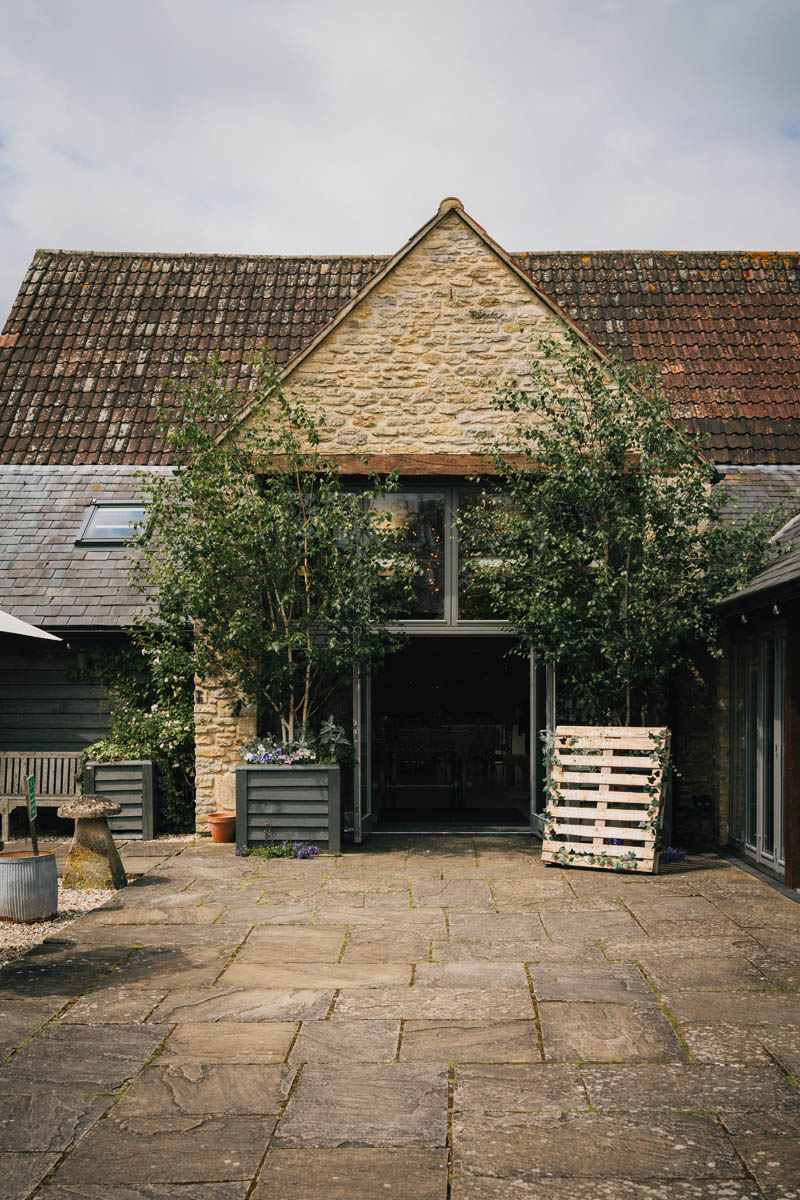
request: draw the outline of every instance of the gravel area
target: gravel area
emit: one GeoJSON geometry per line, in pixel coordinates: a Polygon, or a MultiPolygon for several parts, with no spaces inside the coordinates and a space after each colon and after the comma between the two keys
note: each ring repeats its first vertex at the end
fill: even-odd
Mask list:
{"type": "Polygon", "coordinates": [[[53,919],[29,924],[0,920],[0,967],[22,957],[26,952],[63,928],[79,916],[103,904],[116,893],[111,889],[82,891],[63,888],[59,878],[59,890],[58,913],[53,919]]]}

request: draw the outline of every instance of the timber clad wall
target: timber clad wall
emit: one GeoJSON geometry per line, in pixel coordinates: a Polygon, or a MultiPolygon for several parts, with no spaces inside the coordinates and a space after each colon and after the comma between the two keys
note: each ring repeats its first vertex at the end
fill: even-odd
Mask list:
{"type": "Polygon", "coordinates": [[[527,380],[527,359],[539,335],[563,336],[563,324],[456,213],[451,211],[288,376],[288,391],[309,400],[320,400],[328,422],[321,448],[332,453],[358,450],[382,454],[476,453],[485,431],[501,432],[510,414],[497,412],[492,406],[492,385],[512,377],[527,380]]]}
{"type": "Polygon", "coordinates": [[[20,638],[0,638],[0,750],[80,751],[106,735],[111,725],[105,689],[71,677],[68,670],[77,663],[78,656],[53,642],[52,647],[20,650],[20,638]]]}
{"type": "MultiPolygon", "coordinates": [[[[721,737],[721,727],[727,719],[727,694],[720,696],[721,681],[727,682],[727,660],[720,662],[701,651],[696,658],[675,680],[670,699],[669,722],[673,735],[673,756],[677,772],[673,780],[672,843],[688,849],[710,849],[727,840],[727,783],[725,783],[725,803],[720,803],[723,764],[718,759],[715,751],[721,737]]],[[[723,767],[727,781],[727,764],[723,767]]]]}

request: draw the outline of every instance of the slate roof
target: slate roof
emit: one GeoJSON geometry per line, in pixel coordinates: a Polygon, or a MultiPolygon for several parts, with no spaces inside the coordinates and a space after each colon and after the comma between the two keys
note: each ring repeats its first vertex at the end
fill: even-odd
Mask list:
{"type": "Polygon", "coordinates": [[[754,577],[744,589],[727,599],[722,607],[738,610],[757,608],[774,602],[800,596],[800,529],[796,528],[790,538],[784,539],[785,553],[754,577]]]}
{"type": "Polygon", "coordinates": [[[726,508],[727,517],[735,522],[743,521],[758,512],[767,509],[778,510],[781,514],[778,519],[778,528],[800,511],[800,466],[742,466],[727,468],[721,471],[722,482],[728,497],[726,508]]]}
{"type": "MultiPolygon", "coordinates": [[[[41,250],[36,253],[0,339],[0,463],[162,463],[167,460],[155,427],[153,399],[164,394],[166,379],[183,375],[188,354],[203,357],[214,347],[236,365],[257,347],[270,347],[281,366],[305,346],[389,259],[383,256],[322,258],[216,255],[101,254],[41,250]]],[[[688,428],[708,438],[708,454],[719,463],[800,462],[800,254],[625,252],[527,252],[514,255],[533,280],[606,350],[617,348],[632,359],[661,362],[676,416],[688,428]]]]}
{"type": "Polygon", "coordinates": [[[772,603],[776,600],[800,596],[800,467],[744,468],[728,470],[724,477],[730,501],[727,511],[733,520],[744,519],[761,506],[782,508],[783,512],[774,540],[781,553],[742,589],[725,600],[722,607],[738,610],[749,609],[772,603]]]}
{"type": "Polygon", "coordinates": [[[0,607],[31,623],[57,630],[127,626],[142,605],[142,597],[128,586],[127,551],[121,547],[90,548],[73,544],[81,531],[91,499],[134,499],[138,469],[128,466],[0,466],[0,607]]]}

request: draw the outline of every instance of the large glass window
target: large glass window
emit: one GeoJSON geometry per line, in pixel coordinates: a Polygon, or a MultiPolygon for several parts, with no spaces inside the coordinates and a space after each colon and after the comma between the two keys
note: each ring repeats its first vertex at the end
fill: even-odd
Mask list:
{"type": "Polygon", "coordinates": [[[480,567],[493,565],[498,561],[496,548],[491,544],[491,539],[482,529],[481,517],[485,514],[495,516],[508,510],[509,501],[506,497],[489,495],[478,492],[460,490],[457,495],[458,509],[458,616],[461,621],[496,620],[501,616],[493,604],[487,586],[481,575],[480,567]]]}
{"type": "Polygon", "coordinates": [[[467,825],[530,826],[530,759],[530,662],[510,652],[511,639],[467,636],[410,638],[407,646],[381,666],[373,682],[373,813],[378,824],[467,825]]]}
{"type": "Polygon", "coordinates": [[[386,515],[390,530],[393,548],[414,562],[414,600],[405,618],[410,622],[440,623],[446,627],[479,622],[502,627],[502,617],[493,609],[486,587],[482,585],[477,566],[491,558],[492,551],[485,538],[470,525],[469,531],[459,519],[488,504],[503,504],[502,497],[495,497],[487,501],[477,489],[446,487],[434,488],[408,487],[373,501],[375,508],[386,515]]]}
{"type": "Polygon", "coordinates": [[[442,619],[445,615],[445,565],[447,534],[445,527],[446,505],[447,498],[445,492],[401,491],[374,500],[376,510],[386,515],[393,550],[413,560],[414,601],[407,616],[413,619],[442,619]]]}
{"type": "Polygon", "coordinates": [[[774,852],[775,822],[775,805],[773,801],[775,790],[775,753],[776,749],[775,728],[775,640],[770,638],[765,640],[761,650],[761,671],[770,685],[764,688],[762,719],[763,793],[764,797],[761,842],[762,851],[765,856],[772,857],[774,852]]]}
{"type": "Polygon", "coordinates": [[[759,687],[757,645],[752,643],[747,661],[746,687],[747,691],[747,710],[749,717],[749,724],[747,735],[750,742],[749,752],[747,760],[745,841],[748,847],[755,849],[757,842],[758,817],[757,806],[758,755],[759,703],[759,687]]]}

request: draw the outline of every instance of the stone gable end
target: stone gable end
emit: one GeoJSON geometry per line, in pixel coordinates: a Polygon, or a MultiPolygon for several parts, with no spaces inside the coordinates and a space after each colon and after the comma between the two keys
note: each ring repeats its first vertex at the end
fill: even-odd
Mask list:
{"type": "MultiPolygon", "coordinates": [[[[540,335],[563,336],[565,326],[458,214],[450,211],[288,376],[288,394],[319,401],[328,421],[321,447],[329,453],[475,453],[485,432],[501,430],[508,417],[492,408],[492,384],[514,377],[525,386],[527,359],[540,335]]],[[[252,412],[247,422],[262,420],[260,413],[252,412]]]]}

